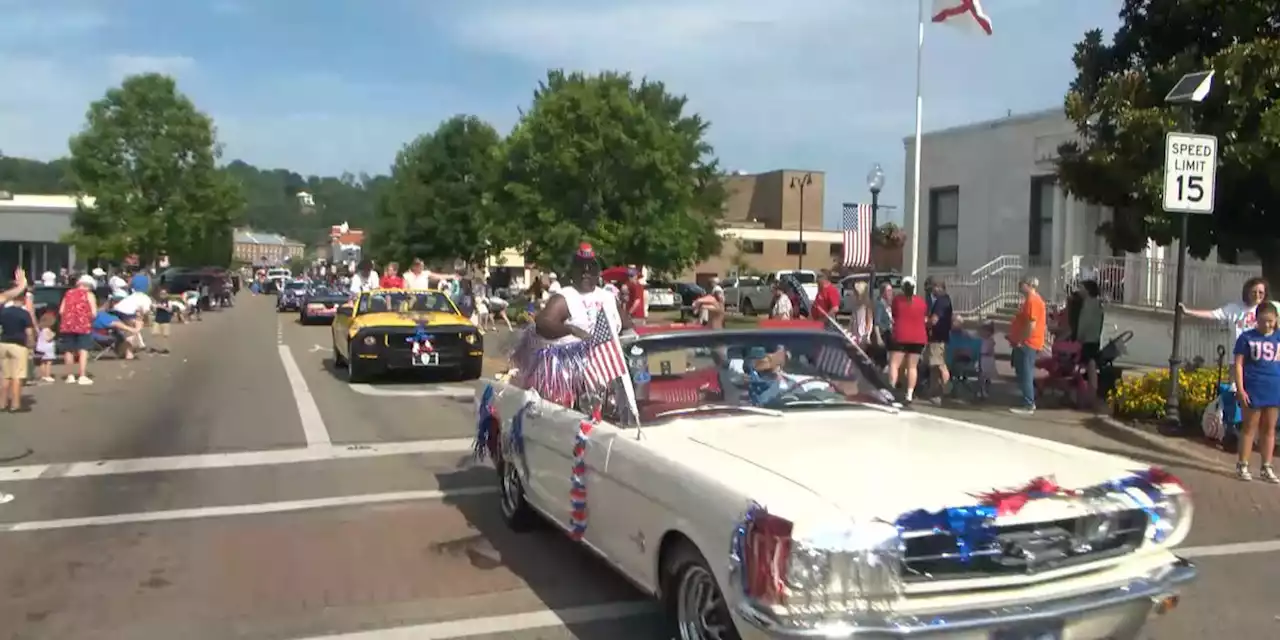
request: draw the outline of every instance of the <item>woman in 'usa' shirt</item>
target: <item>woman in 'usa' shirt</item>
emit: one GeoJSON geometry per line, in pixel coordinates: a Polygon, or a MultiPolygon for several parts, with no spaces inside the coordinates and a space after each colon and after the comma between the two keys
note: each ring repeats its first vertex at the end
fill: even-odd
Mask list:
{"type": "Polygon", "coordinates": [[[1259,451],[1262,461],[1259,475],[1264,481],[1280,485],[1280,477],[1275,472],[1272,465],[1275,446],[1277,421],[1280,417],[1280,333],[1277,329],[1277,309],[1268,301],[1262,301],[1254,311],[1257,326],[1242,333],[1237,340],[1234,349],[1234,377],[1243,420],[1240,437],[1237,477],[1242,480],[1252,480],[1249,463],[1255,438],[1261,428],[1259,451]]]}

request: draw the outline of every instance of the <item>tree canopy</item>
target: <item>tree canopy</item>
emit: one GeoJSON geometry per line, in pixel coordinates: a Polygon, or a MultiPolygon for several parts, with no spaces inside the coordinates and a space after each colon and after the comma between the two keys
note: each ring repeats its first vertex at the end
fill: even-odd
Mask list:
{"type": "Polygon", "coordinates": [[[508,138],[506,159],[496,194],[498,207],[518,229],[527,261],[549,268],[559,268],[580,241],[589,241],[609,264],[644,264],[659,272],[675,273],[719,251],[721,238],[716,232],[726,196],[712,148],[705,139],[708,124],[695,114],[685,114],[686,99],[669,94],[661,83],[644,80],[636,84],[629,75],[613,73],[589,75],[551,71],[535,92],[533,102],[508,138]]]}
{"type": "Polygon", "coordinates": [[[1176,236],[1176,216],[1162,212],[1163,149],[1165,132],[1182,130],[1185,117],[1195,133],[1217,135],[1220,144],[1214,216],[1193,216],[1188,246],[1193,255],[1204,256],[1216,245],[1227,260],[1243,249],[1257,251],[1269,278],[1280,275],[1280,141],[1280,0],[1124,0],[1120,15],[1122,24],[1108,45],[1099,30],[1088,31],[1072,58],[1078,73],[1065,98],[1066,111],[1081,139],[1061,146],[1058,173],[1064,187],[1082,199],[1115,208],[1115,222],[1102,229],[1113,247],[1136,252],[1151,238],[1165,245],[1176,236]],[[1216,72],[1213,88],[1205,102],[1190,107],[1165,104],[1164,97],[1183,74],[1210,69],[1216,72]]]}
{"type": "Polygon", "coordinates": [[[220,151],[212,121],[179,92],[173,78],[153,73],[131,76],[90,105],[83,130],[70,140],[70,172],[76,192],[93,195],[93,205],[79,202],[69,239],[85,257],[119,259],[134,253],[146,264],[165,251],[177,262],[228,263],[232,249],[231,228],[242,203],[238,188],[217,165],[220,151]]]}
{"type": "Polygon", "coordinates": [[[503,162],[501,138],[491,125],[473,116],[459,115],[444,122],[433,133],[420,136],[405,146],[397,155],[387,187],[380,197],[369,243],[370,253],[384,261],[408,262],[416,257],[434,263],[450,263],[460,258],[473,265],[484,264],[486,258],[504,249],[514,240],[510,226],[494,207],[493,191],[503,162]]]}
{"type": "MultiPolygon", "coordinates": [[[[377,193],[388,183],[388,177],[381,175],[304,176],[288,169],[261,169],[242,160],[232,160],[224,169],[239,185],[245,201],[239,223],[257,230],[282,234],[296,240],[310,244],[325,243],[330,227],[347,221],[353,228],[368,228],[373,222],[377,193]],[[312,212],[301,209],[294,195],[299,191],[306,191],[314,197],[316,205],[312,212]]],[[[24,158],[0,156],[0,190],[18,194],[67,195],[76,193],[67,157],[46,162],[24,158]]]]}

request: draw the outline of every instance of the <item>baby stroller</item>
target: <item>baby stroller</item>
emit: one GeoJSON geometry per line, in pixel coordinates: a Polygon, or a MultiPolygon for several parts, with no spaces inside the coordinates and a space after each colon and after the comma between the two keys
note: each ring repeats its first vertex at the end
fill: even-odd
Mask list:
{"type": "MultiPolygon", "coordinates": [[[[1037,368],[1046,371],[1047,375],[1036,380],[1037,397],[1042,397],[1055,394],[1078,406],[1088,393],[1087,364],[1082,355],[1082,343],[1069,340],[1055,340],[1050,356],[1040,359],[1036,364],[1037,368]]],[[[1124,331],[1101,347],[1094,361],[1098,372],[1097,398],[1103,401],[1120,380],[1122,371],[1116,364],[1117,360],[1125,354],[1127,344],[1134,335],[1132,331],[1124,331]]]]}
{"type": "Polygon", "coordinates": [[[962,390],[972,398],[979,399],[985,398],[991,390],[984,388],[984,380],[995,372],[987,372],[989,376],[984,376],[981,367],[982,338],[960,330],[956,330],[951,333],[946,350],[946,364],[951,376],[951,393],[953,397],[958,396],[962,390]]]}
{"type": "Polygon", "coordinates": [[[1054,341],[1050,355],[1039,359],[1034,366],[1047,374],[1035,379],[1036,397],[1042,400],[1052,396],[1060,397],[1064,403],[1079,404],[1079,400],[1087,393],[1087,381],[1085,377],[1081,343],[1070,340],[1060,339],[1054,341]]]}
{"type": "Polygon", "coordinates": [[[1121,381],[1123,370],[1117,366],[1117,362],[1127,351],[1127,343],[1135,336],[1132,331],[1126,330],[1115,337],[1102,346],[1095,361],[1097,369],[1098,383],[1098,399],[1105,401],[1117,384],[1121,381]]]}

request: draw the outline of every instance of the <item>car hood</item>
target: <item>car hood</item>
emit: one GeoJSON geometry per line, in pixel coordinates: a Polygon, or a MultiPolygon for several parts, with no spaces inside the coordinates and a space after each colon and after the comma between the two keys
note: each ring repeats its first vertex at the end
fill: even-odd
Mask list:
{"type": "Polygon", "coordinates": [[[360,314],[354,324],[358,327],[396,327],[415,328],[419,325],[425,325],[429,328],[435,325],[456,327],[458,325],[473,326],[467,319],[455,314],[444,312],[381,312],[360,314]]]}
{"type": "Polygon", "coordinates": [[[724,475],[741,476],[749,495],[780,497],[779,481],[837,508],[852,518],[892,520],[916,508],[930,510],[975,504],[979,495],[995,490],[1018,489],[1037,477],[1050,477],[1063,487],[1080,488],[1097,485],[1145,468],[1136,462],[1063,444],[923,414],[864,410],[796,412],[783,419],[765,417],[688,420],[687,439],[741,463],[724,465],[724,475]]]}

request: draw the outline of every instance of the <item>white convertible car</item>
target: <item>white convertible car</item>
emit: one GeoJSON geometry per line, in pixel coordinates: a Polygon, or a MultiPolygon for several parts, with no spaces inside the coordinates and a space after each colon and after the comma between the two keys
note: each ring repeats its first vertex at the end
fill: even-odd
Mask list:
{"type": "Polygon", "coordinates": [[[1038,640],[1135,638],[1149,617],[1176,607],[1179,587],[1195,577],[1195,567],[1172,552],[1190,530],[1193,504],[1176,477],[1133,461],[1052,442],[899,408],[864,355],[833,332],[785,328],[738,331],[686,331],[644,335],[622,341],[633,392],[611,394],[599,419],[541,398],[525,375],[482,385],[477,408],[482,445],[494,458],[500,484],[502,514],[512,527],[523,530],[543,520],[563,529],[666,607],[674,636],[682,639],[924,637],[1038,640]]]}

